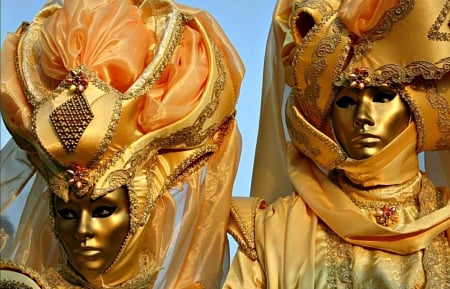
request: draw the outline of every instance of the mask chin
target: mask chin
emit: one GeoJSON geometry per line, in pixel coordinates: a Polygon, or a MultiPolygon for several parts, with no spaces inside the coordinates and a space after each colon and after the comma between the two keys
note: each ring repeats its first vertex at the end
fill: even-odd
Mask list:
{"type": "Polygon", "coordinates": [[[419,171],[419,163],[416,151],[417,135],[416,129],[414,123],[410,123],[408,127],[396,138],[382,150],[375,155],[366,159],[358,160],[348,158],[336,168],[340,170],[343,170],[346,176],[354,183],[365,187],[369,187],[387,185],[395,185],[403,183],[413,178],[419,171]]]}

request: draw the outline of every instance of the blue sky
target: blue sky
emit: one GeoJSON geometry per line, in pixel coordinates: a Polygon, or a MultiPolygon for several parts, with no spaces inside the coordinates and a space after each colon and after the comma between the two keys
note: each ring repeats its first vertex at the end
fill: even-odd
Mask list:
{"type": "MultiPolygon", "coordinates": [[[[262,78],[265,45],[270,25],[275,0],[187,0],[175,2],[207,10],[215,17],[223,28],[241,56],[246,68],[246,73],[241,88],[241,92],[238,103],[237,114],[238,123],[243,139],[243,146],[238,173],[235,183],[233,196],[248,196],[250,191],[251,175],[258,128],[262,78]]],[[[15,31],[22,21],[32,21],[33,17],[44,4],[45,0],[1,0],[1,42],[3,43],[6,33],[15,31]]],[[[1,146],[3,147],[10,138],[2,122],[1,127],[1,146]]],[[[232,255],[236,245],[232,244],[232,255]]]]}

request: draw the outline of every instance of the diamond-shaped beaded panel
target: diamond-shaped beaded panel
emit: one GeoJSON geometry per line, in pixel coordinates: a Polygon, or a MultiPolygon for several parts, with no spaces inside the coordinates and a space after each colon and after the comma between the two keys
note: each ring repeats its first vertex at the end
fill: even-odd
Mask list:
{"type": "Polygon", "coordinates": [[[77,94],[56,108],[50,115],[50,119],[56,131],[62,145],[67,152],[71,152],[75,151],[81,137],[94,116],[87,100],[82,94],[77,94]]]}

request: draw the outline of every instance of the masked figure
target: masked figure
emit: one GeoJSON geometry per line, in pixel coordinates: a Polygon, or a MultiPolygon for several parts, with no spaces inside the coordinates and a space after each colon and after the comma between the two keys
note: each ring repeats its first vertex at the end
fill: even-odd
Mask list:
{"type": "Polygon", "coordinates": [[[243,73],[242,64],[234,49],[214,19],[204,11],[177,5],[167,0],[129,1],[123,0],[70,0],[63,3],[52,1],[47,3],[30,24],[25,24],[14,34],[8,34],[2,50],[2,93],[1,109],[5,123],[14,139],[2,151],[2,196],[2,212],[21,191],[29,191],[18,229],[8,252],[2,252],[2,257],[40,273],[51,288],[219,288],[226,266],[227,243],[226,230],[231,202],[231,191],[240,152],[240,136],[235,123],[235,106],[243,73]]]}
{"type": "Polygon", "coordinates": [[[275,11],[275,19],[267,49],[267,62],[260,129],[252,188],[253,200],[237,200],[234,204],[231,232],[241,244],[223,288],[450,288],[450,255],[449,238],[450,216],[449,193],[450,167],[450,12],[449,1],[434,2],[401,0],[387,1],[313,1],[279,1],[275,11]],[[419,152],[426,152],[425,168],[419,169],[419,152]],[[260,198],[273,202],[267,206],[260,198]]]}

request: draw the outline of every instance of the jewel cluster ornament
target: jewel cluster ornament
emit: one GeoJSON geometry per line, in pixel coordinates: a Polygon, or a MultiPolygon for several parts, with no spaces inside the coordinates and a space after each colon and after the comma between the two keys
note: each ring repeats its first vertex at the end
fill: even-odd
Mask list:
{"type": "Polygon", "coordinates": [[[390,227],[394,225],[398,220],[398,214],[395,206],[383,205],[380,209],[376,211],[376,219],[377,223],[381,225],[386,227],[390,227]]]}
{"type": "Polygon", "coordinates": [[[369,72],[367,69],[361,68],[355,68],[353,73],[350,74],[348,80],[350,84],[350,87],[355,88],[357,88],[361,90],[365,88],[366,85],[370,84],[371,80],[369,76],[369,72]]]}
{"type": "Polygon", "coordinates": [[[83,92],[87,87],[89,83],[89,79],[82,71],[78,71],[72,70],[68,76],[66,77],[65,81],[68,86],[69,91],[73,93],[79,94],[83,92]]]}
{"type": "Polygon", "coordinates": [[[73,191],[78,195],[76,196],[82,197],[87,191],[90,186],[90,183],[88,179],[88,170],[83,166],[79,164],[73,164],[69,166],[69,168],[64,172],[66,172],[66,176],[67,182],[69,185],[71,189],[71,191],[73,191]]]}

